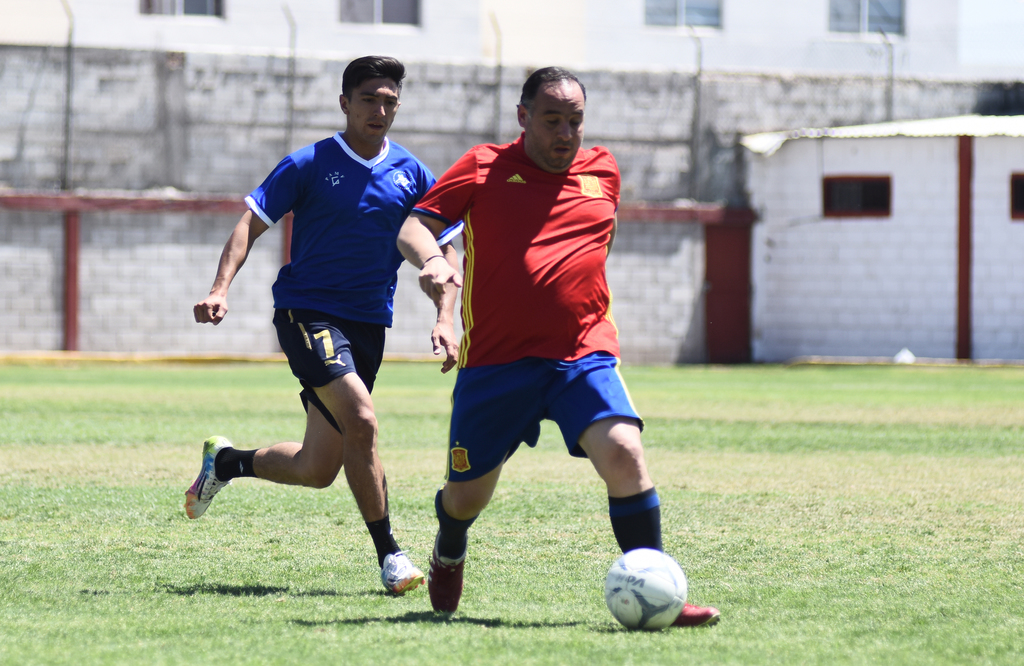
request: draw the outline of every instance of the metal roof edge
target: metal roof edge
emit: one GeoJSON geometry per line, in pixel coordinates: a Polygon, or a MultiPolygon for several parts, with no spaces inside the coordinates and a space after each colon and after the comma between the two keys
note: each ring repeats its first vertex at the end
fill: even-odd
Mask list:
{"type": "Polygon", "coordinates": [[[895,136],[913,137],[996,136],[1024,137],[1024,115],[1010,116],[987,116],[971,114],[944,118],[892,121],[881,123],[825,128],[807,128],[751,134],[741,138],[740,143],[753,152],[769,156],[775,152],[788,140],[804,138],[875,138],[895,136]]]}

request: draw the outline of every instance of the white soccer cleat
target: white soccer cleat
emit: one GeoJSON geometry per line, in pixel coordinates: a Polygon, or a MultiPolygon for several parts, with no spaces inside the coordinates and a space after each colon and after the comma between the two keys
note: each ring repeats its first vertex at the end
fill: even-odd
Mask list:
{"type": "Polygon", "coordinates": [[[204,442],[201,472],[192,485],[185,493],[186,497],[184,506],[186,513],[190,519],[197,519],[202,516],[217,493],[231,481],[221,481],[216,477],[214,463],[217,455],[221,450],[233,446],[229,440],[220,436],[212,436],[204,442]]]}
{"type": "Polygon", "coordinates": [[[425,575],[419,570],[402,551],[385,556],[380,578],[385,588],[393,594],[400,595],[423,584],[425,575]]]}

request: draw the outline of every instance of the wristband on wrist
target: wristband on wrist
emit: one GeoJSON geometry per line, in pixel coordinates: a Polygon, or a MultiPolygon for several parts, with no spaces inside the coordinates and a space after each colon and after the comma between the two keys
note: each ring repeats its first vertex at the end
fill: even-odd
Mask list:
{"type": "Polygon", "coordinates": [[[435,258],[442,258],[443,260],[444,256],[442,255],[434,255],[424,260],[422,266],[425,266],[427,262],[435,258]]]}

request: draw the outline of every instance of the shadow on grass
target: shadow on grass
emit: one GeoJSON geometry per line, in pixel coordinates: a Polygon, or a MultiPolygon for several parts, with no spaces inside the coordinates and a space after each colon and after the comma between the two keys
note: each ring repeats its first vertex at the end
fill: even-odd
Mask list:
{"type": "Polygon", "coordinates": [[[468,624],[493,628],[503,627],[514,628],[549,628],[574,627],[583,624],[579,622],[510,622],[497,618],[477,618],[461,616],[453,616],[449,613],[427,612],[408,612],[401,616],[389,617],[374,616],[370,617],[315,621],[298,619],[290,621],[294,624],[305,627],[344,626],[351,625],[364,625],[374,623],[384,623],[407,624],[419,623],[442,624],[468,624]]]}
{"type": "Polygon", "coordinates": [[[344,595],[332,590],[310,590],[294,592],[287,587],[250,585],[199,584],[195,585],[179,586],[163,584],[157,587],[159,591],[182,596],[193,596],[203,594],[209,594],[240,597],[256,597],[278,595],[285,595],[297,597],[330,597],[353,596],[366,596],[361,594],[357,595],[344,595]]]}

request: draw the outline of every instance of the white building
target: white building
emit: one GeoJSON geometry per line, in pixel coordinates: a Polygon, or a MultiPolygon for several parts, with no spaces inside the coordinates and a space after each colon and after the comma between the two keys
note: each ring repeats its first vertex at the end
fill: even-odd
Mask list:
{"type": "MultiPolygon", "coordinates": [[[[979,78],[1019,78],[1024,66],[1024,4],[1017,0],[789,0],[782,4],[757,0],[337,0],[122,0],[65,0],[74,18],[74,43],[81,47],[279,55],[288,54],[293,24],[299,57],[338,58],[381,52],[416,62],[540,66],[554,63],[589,70],[784,72],[888,75],[900,77],[979,78]]],[[[63,0],[0,0],[0,44],[62,45],[67,41],[68,21],[63,0]]]]}
{"type": "Polygon", "coordinates": [[[891,357],[905,347],[921,358],[1024,359],[1024,240],[1024,117],[964,117],[763,134],[744,137],[743,144],[753,152],[748,184],[760,221],[754,228],[752,243],[752,354],[756,361],[780,361],[801,356],[860,356],[891,357]]]}

